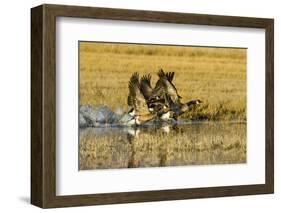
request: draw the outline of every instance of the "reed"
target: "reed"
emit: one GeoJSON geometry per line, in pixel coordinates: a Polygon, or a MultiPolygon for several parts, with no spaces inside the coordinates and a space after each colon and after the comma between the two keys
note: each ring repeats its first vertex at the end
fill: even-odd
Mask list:
{"type": "Polygon", "coordinates": [[[167,71],[174,71],[175,75],[174,82],[180,94],[183,98],[183,102],[193,99],[199,99],[203,101],[203,104],[190,112],[185,113],[182,117],[191,119],[202,118],[210,120],[246,120],[246,49],[217,48],[197,47],[164,46],[152,45],[114,44],[84,42],[80,42],[80,105],[87,104],[94,106],[101,105],[105,105],[114,110],[121,108],[127,111],[128,80],[133,72],[139,72],[140,75],[152,73],[152,84],[154,85],[158,78],[156,74],[160,67],[167,71]]]}

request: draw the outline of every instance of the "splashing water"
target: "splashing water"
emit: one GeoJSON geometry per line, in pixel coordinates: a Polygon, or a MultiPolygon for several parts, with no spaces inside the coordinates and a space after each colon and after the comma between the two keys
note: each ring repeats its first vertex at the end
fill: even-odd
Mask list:
{"type": "Polygon", "coordinates": [[[82,105],[81,107],[80,105],[79,116],[79,125],[81,128],[86,127],[111,127],[120,125],[124,125],[133,118],[133,117],[126,113],[125,112],[122,108],[119,108],[114,112],[106,106],[99,106],[95,108],[92,107],[88,105],[82,105]]]}

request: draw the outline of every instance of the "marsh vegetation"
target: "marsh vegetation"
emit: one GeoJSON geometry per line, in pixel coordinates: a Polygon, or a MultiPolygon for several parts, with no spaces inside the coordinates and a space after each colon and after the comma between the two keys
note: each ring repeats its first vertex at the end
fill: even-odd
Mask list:
{"type": "Polygon", "coordinates": [[[204,103],[193,111],[185,113],[182,118],[193,119],[200,117],[210,120],[242,120],[246,121],[246,49],[216,48],[166,46],[150,45],[114,44],[92,43],[80,42],[80,105],[87,104],[94,106],[101,105],[105,105],[114,110],[118,109],[121,107],[127,110],[128,80],[133,72],[138,72],[142,75],[150,73],[154,74],[152,81],[153,86],[157,80],[156,74],[160,67],[167,71],[173,71],[176,73],[173,81],[177,87],[179,93],[183,98],[182,103],[192,99],[201,99],[204,103]]]}
{"type": "MultiPolygon", "coordinates": [[[[102,106],[107,106],[113,111],[124,112],[128,111],[127,101],[128,91],[128,80],[133,72],[138,72],[142,75],[150,73],[154,74],[161,68],[167,71],[175,71],[174,82],[184,102],[194,99],[199,99],[203,101],[201,105],[183,114],[179,119],[179,125],[151,126],[139,128],[92,128],[80,129],[79,158],[79,169],[96,169],[119,168],[192,165],[213,164],[246,163],[246,123],[247,119],[246,110],[246,49],[165,46],[80,42],[79,46],[80,70],[80,105],[89,105],[93,107],[102,106]]],[[[152,78],[153,86],[157,80],[156,74],[152,78]]]]}
{"type": "Polygon", "coordinates": [[[123,168],[151,167],[170,166],[197,165],[246,163],[246,123],[240,123],[208,122],[206,123],[191,123],[174,126],[163,126],[139,128],[138,129],[130,128],[115,128],[111,129],[105,128],[89,128],[81,131],[80,138],[80,163],[79,165],[81,170],[94,169],[123,168]]]}

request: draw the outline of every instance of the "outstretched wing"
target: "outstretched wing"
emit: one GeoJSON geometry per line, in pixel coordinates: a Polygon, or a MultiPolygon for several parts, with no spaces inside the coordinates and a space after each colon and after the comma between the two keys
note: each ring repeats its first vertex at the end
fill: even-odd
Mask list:
{"type": "Polygon", "coordinates": [[[180,96],[179,96],[176,88],[172,81],[174,77],[174,72],[171,72],[165,73],[161,68],[158,73],[159,79],[157,82],[152,94],[152,99],[160,98],[160,99],[165,97],[166,95],[170,96],[171,100],[175,103],[179,103],[180,101],[178,100],[182,97],[180,96]]]}
{"type": "Polygon", "coordinates": [[[172,72],[167,72],[165,73],[161,67],[157,74],[159,77],[159,78],[163,78],[163,77],[167,78],[168,81],[172,82],[174,77],[174,74],[176,73],[172,72]]]}
{"type": "Polygon", "coordinates": [[[150,99],[153,100],[158,100],[163,98],[165,94],[165,87],[163,83],[163,80],[162,79],[166,78],[166,76],[163,70],[161,69],[160,69],[157,74],[159,78],[152,92],[152,95],[150,99]]]}
{"type": "Polygon", "coordinates": [[[174,72],[168,72],[165,74],[167,78],[171,83],[173,80],[174,76],[174,72]]]}
{"type": "Polygon", "coordinates": [[[128,101],[128,105],[134,108],[136,112],[136,114],[141,115],[148,114],[150,113],[147,106],[146,101],[140,89],[139,77],[138,73],[134,73],[131,77],[129,83],[129,92],[128,101]]]}
{"type": "Polygon", "coordinates": [[[141,80],[140,81],[140,87],[141,91],[144,96],[145,99],[148,100],[149,100],[152,94],[153,88],[152,90],[151,83],[151,75],[149,74],[147,75],[142,76],[141,80]]]}
{"type": "Polygon", "coordinates": [[[130,85],[133,84],[138,84],[139,82],[139,75],[136,71],[135,73],[133,73],[130,79],[129,84],[129,93],[127,101],[128,105],[129,106],[134,108],[133,97],[133,96],[130,91],[130,85]]]}

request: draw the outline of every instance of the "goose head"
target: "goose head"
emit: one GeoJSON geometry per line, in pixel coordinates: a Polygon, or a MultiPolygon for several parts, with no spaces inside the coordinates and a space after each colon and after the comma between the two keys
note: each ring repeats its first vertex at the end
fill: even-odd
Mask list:
{"type": "Polygon", "coordinates": [[[196,100],[192,100],[186,103],[181,106],[181,111],[184,112],[193,108],[194,106],[199,105],[203,102],[199,99],[194,99],[196,100]]]}
{"type": "Polygon", "coordinates": [[[197,99],[190,101],[186,104],[193,105],[198,105],[202,103],[203,103],[200,99],[197,99]]]}

